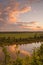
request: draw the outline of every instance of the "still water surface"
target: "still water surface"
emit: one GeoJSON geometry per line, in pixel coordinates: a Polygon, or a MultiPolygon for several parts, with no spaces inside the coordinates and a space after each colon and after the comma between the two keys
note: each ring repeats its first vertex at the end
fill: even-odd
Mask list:
{"type": "MultiPolygon", "coordinates": [[[[15,45],[6,46],[7,51],[9,52],[12,58],[14,58],[14,55],[16,58],[16,53],[15,55],[16,51],[18,51],[19,50],[21,54],[21,55],[25,56],[23,55],[31,55],[33,51],[34,47],[35,48],[41,47],[40,46],[43,42],[38,42],[34,43],[28,44],[17,45],[19,46],[15,45]]],[[[4,54],[2,50],[2,47],[0,47],[0,60],[4,58],[4,54]]]]}

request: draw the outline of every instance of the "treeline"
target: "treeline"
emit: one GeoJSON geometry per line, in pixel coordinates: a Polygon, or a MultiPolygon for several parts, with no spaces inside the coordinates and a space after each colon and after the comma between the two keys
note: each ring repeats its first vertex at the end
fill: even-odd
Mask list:
{"type": "Polygon", "coordinates": [[[5,37],[0,37],[0,45],[4,44],[4,45],[8,44],[6,45],[15,44],[23,44],[27,43],[36,42],[43,41],[43,35],[39,35],[39,37],[36,33],[35,35],[31,37],[30,37],[25,38],[27,37],[23,38],[19,37],[21,38],[9,37],[11,36],[5,37]]]}
{"type": "Polygon", "coordinates": [[[0,62],[0,65],[43,65],[43,44],[39,47],[41,48],[35,49],[34,48],[33,53],[31,57],[29,56],[25,56],[27,57],[22,58],[19,56],[20,52],[21,51],[17,51],[16,53],[16,57],[17,56],[15,60],[12,60],[12,59],[9,53],[3,45],[2,49],[3,48],[2,50],[4,54],[4,61],[2,62],[0,62]]]}

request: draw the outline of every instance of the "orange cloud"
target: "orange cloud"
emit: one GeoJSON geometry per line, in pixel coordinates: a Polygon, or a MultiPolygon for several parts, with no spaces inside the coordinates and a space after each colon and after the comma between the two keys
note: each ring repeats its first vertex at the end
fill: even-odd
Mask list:
{"type": "Polygon", "coordinates": [[[37,27],[32,27],[32,30],[35,31],[39,31],[43,30],[43,27],[39,26],[35,26],[37,27]]]}
{"type": "Polygon", "coordinates": [[[39,27],[27,26],[21,26],[21,28],[29,29],[30,30],[35,31],[39,31],[43,30],[43,27],[39,27]]]}
{"type": "Polygon", "coordinates": [[[10,14],[9,12],[9,16],[8,19],[10,23],[12,22],[13,24],[16,20],[16,18],[13,13],[12,11],[10,14]]]}
{"type": "Polygon", "coordinates": [[[31,7],[25,7],[21,9],[20,13],[25,13],[31,11],[31,7]]]}
{"type": "Polygon", "coordinates": [[[20,10],[18,10],[14,8],[13,10],[9,10],[11,8],[9,7],[5,10],[8,10],[9,16],[8,14],[8,20],[13,23],[17,21],[18,21],[19,18],[18,18],[20,14],[28,12],[31,10],[31,7],[25,7],[20,10]]]}
{"type": "Polygon", "coordinates": [[[9,19],[10,23],[13,23],[17,21],[16,17],[10,17],[9,19]]]}
{"type": "Polygon", "coordinates": [[[26,6],[22,8],[23,9],[18,10],[14,8],[13,11],[15,13],[19,14],[23,13],[27,13],[27,12],[31,11],[31,7],[26,6]]]}
{"type": "Polygon", "coordinates": [[[31,30],[32,26],[20,26],[20,28],[28,28],[26,29],[30,28],[31,30]]]}
{"type": "Polygon", "coordinates": [[[39,25],[39,23],[34,21],[30,22],[18,22],[18,24],[23,26],[24,28],[28,28],[34,26],[34,27],[38,25],[39,25]]]}
{"type": "Polygon", "coordinates": [[[29,24],[37,24],[37,22],[35,21],[31,21],[33,22],[29,22],[29,24]]]}
{"type": "MultiPolygon", "coordinates": [[[[3,19],[9,23],[14,23],[20,20],[19,18],[20,14],[24,15],[23,14],[28,12],[31,11],[31,7],[24,4],[23,5],[22,7],[22,3],[18,2],[20,1],[10,0],[11,1],[6,0],[11,3],[7,3],[9,4],[5,6],[5,7],[4,9],[4,4],[0,4],[1,9],[0,7],[1,10],[0,15],[3,14],[1,15],[5,17],[2,18],[5,18],[3,19]],[[1,14],[1,12],[2,12],[2,13],[1,14]]],[[[7,1],[5,0],[4,0],[5,2],[7,1]]]]}
{"type": "Polygon", "coordinates": [[[18,24],[20,28],[25,29],[36,31],[40,31],[43,30],[43,27],[39,26],[39,24],[40,23],[36,22],[32,21],[34,22],[20,22],[16,24],[18,24]]]}

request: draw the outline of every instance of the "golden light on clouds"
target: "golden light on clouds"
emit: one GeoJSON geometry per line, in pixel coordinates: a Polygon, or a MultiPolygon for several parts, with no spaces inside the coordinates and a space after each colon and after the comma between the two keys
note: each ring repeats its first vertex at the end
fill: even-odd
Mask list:
{"type": "Polygon", "coordinates": [[[31,28],[36,31],[43,30],[43,27],[39,26],[31,28]]]}
{"type": "Polygon", "coordinates": [[[42,13],[43,15],[43,10],[42,5],[43,7],[43,1],[41,0],[0,0],[0,30],[2,31],[3,30],[8,31],[12,30],[10,31],[14,30],[13,31],[17,30],[16,31],[24,30],[22,31],[26,30],[24,31],[28,30],[26,31],[30,31],[33,30],[31,31],[38,30],[36,31],[40,30],[43,30],[43,17],[42,13]],[[15,25],[15,23],[16,23],[16,24],[15,25]],[[42,26],[41,27],[41,25],[42,25],[42,26]]]}
{"type": "Polygon", "coordinates": [[[29,29],[33,31],[36,31],[43,30],[43,26],[39,26],[39,23],[34,21],[30,22],[20,22],[22,23],[18,22],[21,24],[18,25],[21,25],[20,28],[29,29]]]}
{"type": "Polygon", "coordinates": [[[18,17],[19,17],[21,13],[23,16],[23,13],[27,13],[27,12],[31,11],[31,7],[26,7],[28,6],[25,7],[20,10],[15,9],[15,8],[12,10],[8,10],[11,8],[9,7],[6,9],[9,13],[8,18],[9,22],[13,23],[18,21],[18,17]]]}
{"type": "Polygon", "coordinates": [[[17,21],[17,18],[16,18],[14,13],[12,11],[10,14],[9,12],[9,16],[8,19],[9,23],[13,23],[17,21]]]}
{"type": "Polygon", "coordinates": [[[21,9],[20,13],[25,13],[31,11],[31,7],[25,7],[21,9]]]}

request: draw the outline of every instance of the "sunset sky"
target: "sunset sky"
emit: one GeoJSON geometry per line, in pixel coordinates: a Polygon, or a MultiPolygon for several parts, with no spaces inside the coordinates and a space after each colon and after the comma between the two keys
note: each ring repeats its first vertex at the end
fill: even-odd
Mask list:
{"type": "Polygon", "coordinates": [[[43,0],[0,0],[0,31],[43,31],[43,0]]]}

